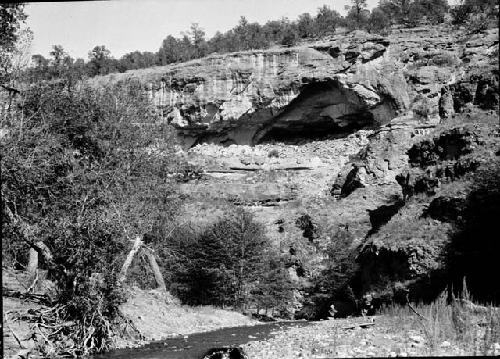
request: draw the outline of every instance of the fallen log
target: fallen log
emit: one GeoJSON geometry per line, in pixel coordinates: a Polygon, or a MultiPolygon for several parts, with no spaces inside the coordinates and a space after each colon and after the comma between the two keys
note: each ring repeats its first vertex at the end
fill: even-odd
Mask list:
{"type": "Polygon", "coordinates": [[[152,270],[157,284],[159,289],[163,291],[166,291],[166,285],[164,281],[163,276],[157,263],[154,253],[152,249],[147,249],[144,251],[149,261],[150,266],[152,270]]]}
{"type": "Polygon", "coordinates": [[[359,327],[360,328],[364,329],[375,325],[375,323],[373,322],[368,322],[364,323],[354,324],[353,325],[342,327],[343,330],[351,330],[359,327]]]}
{"type": "Polygon", "coordinates": [[[46,304],[44,305],[50,306],[54,304],[54,302],[49,296],[45,294],[37,293],[22,292],[13,290],[6,288],[2,287],[2,295],[7,297],[23,299],[27,299],[41,304],[46,304]]]}
{"type": "Polygon", "coordinates": [[[125,281],[128,269],[130,266],[136,253],[140,250],[144,243],[142,238],[141,236],[137,236],[134,242],[134,244],[132,248],[128,254],[125,261],[122,266],[118,279],[118,284],[120,284],[124,282],[125,281]]]}
{"type": "Polygon", "coordinates": [[[144,246],[144,240],[142,236],[138,236],[135,240],[132,248],[128,254],[123,264],[117,281],[119,285],[125,281],[127,274],[128,268],[131,266],[133,259],[141,249],[148,259],[149,263],[159,289],[165,291],[166,291],[166,285],[163,278],[162,274],[156,260],[153,250],[149,248],[144,246]]]}

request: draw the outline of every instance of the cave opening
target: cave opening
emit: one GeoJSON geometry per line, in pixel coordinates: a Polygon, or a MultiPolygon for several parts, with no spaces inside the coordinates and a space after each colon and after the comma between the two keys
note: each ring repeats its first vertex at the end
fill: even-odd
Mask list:
{"type": "Polygon", "coordinates": [[[212,143],[224,146],[237,145],[256,145],[270,143],[281,143],[289,145],[298,145],[316,141],[343,138],[361,129],[373,129],[386,122],[395,116],[395,105],[390,99],[382,97],[380,102],[375,105],[369,105],[357,92],[335,79],[303,79],[299,94],[285,106],[278,110],[270,107],[258,108],[237,118],[226,121],[220,121],[213,125],[209,133],[200,131],[199,135],[194,135],[192,140],[186,141],[186,146],[191,147],[203,143],[212,143]]]}
{"type": "MultiPolygon", "coordinates": [[[[341,127],[333,123],[330,118],[323,118],[314,122],[314,126],[301,126],[279,127],[281,126],[272,127],[254,144],[263,144],[280,143],[292,145],[301,144],[316,141],[322,141],[332,139],[344,138],[360,129],[364,128],[367,126],[360,125],[356,122],[353,122],[352,125],[341,127]]],[[[357,119],[364,118],[363,121],[370,121],[372,118],[371,114],[367,113],[356,114],[357,119]]],[[[343,118],[347,121],[346,117],[343,118]]]]}
{"type": "Polygon", "coordinates": [[[373,113],[354,92],[339,85],[337,80],[329,79],[321,81],[315,81],[304,85],[297,97],[276,116],[267,121],[255,134],[252,141],[254,145],[268,143],[300,144],[314,141],[341,138],[346,136],[360,129],[373,126],[376,122],[373,113]]]}

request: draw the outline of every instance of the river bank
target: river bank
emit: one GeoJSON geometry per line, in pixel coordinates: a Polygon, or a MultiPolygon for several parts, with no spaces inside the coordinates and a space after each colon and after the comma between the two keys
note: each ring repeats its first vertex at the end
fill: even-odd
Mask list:
{"type": "MultiPolygon", "coordinates": [[[[163,292],[156,290],[145,290],[135,287],[128,287],[126,291],[126,301],[120,305],[121,325],[117,325],[113,330],[115,334],[112,347],[116,349],[127,348],[136,348],[157,341],[170,338],[182,337],[196,333],[201,333],[229,327],[252,326],[260,323],[240,313],[208,306],[192,307],[180,304],[178,300],[167,292],[163,292]]],[[[10,297],[5,294],[9,292],[25,293],[29,286],[30,282],[25,271],[17,271],[4,268],[2,272],[3,310],[3,354],[5,358],[38,358],[39,347],[48,345],[40,334],[38,327],[27,319],[27,313],[31,311],[42,312],[51,308],[28,297],[10,297]]],[[[35,289],[41,296],[49,294],[53,289],[51,282],[40,278],[35,289]]]]}
{"type": "MultiPolygon", "coordinates": [[[[127,291],[127,301],[120,306],[121,315],[127,320],[132,330],[121,332],[118,327],[113,330],[115,334],[113,347],[117,349],[95,358],[198,358],[210,348],[219,347],[241,347],[249,359],[276,359],[351,357],[377,357],[493,355],[500,355],[500,309],[459,301],[454,305],[447,305],[445,298],[438,298],[433,304],[402,307],[395,306],[384,309],[378,316],[326,320],[318,322],[276,322],[263,324],[239,313],[207,306],[199,307],[184,306],[168,293],[131,287],[127,291]]],[[[43,311],[50,308],[33,300],[3,296],[4,329],[3,334],[4,358],[42,358],[37,356],[40,346],[46,345],[35,325],[24,318],[29,311],[43,311]]],[[[4,270],[2,274],[4,294],[6,289],[21,291],[27,290],[22,284],[27,281],[22,272],[4,270]]],[[[41,281],[42,287],[47,287],[47,281],[41,281]]]]}
{"type": "MultiPolygon", "coordinates": [[[[277,333],[272,338],[262,341],[253,341],[241,346],[249,359],[295,359],[299,358],[322,359],[337,357],[388,357],[445,356],[500,355],[500,326],[498,322],[485,322],[472,320],[467,322],[467,327],[461,336],[451,331],[447,323],[440,317],[432,321],[425,314],[421,319],[414,314],[403,313],[399,311],[396,315],[392,313],[371,317],[327,320],[314,323],[306,328],[291,328],[277,333]]],[[[474,317],[479,320],[479,315],[474,317]]]]}
{"type": "Polygon", "coordinates": [[[142,339],[123,337],[116,338],[115,345],[117,349],[135,347],[154,341],[210,331],[228,327],[251,326],[258,324],[259,322],[240,313],[209,306],[202,306],[194,307],[183,305],[174,297],[167,293],[156,290],[144,290],[134,287],[127,290],[127,301],[120,306],[120,311],[133,325],[142,339]]]}

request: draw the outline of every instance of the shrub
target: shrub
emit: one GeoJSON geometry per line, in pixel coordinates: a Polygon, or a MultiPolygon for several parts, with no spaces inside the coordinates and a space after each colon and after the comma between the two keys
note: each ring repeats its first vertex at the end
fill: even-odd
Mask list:
{"type": "Polygon", "coordinates": [[[435,107],[431,101],[426,97],[422,95],[419,95],[415,100],[413,109],[415,114],[420,118],[420,120],[424,121],[428,120],[431,115],[436,111],[435,107]]]}
{"type": "Polygon", "coordinates": [[[279,151],[277,149],[273,149],[269,151],[268,156],[270,158],[278,158],[279,156],[279,151]]]}
{"type": "Polygon", "coordinates": [[[458,60],[453,54],[449,53],[439,53],[432,57],[432,58],[429,63],[429,65],[444,66],[454,66],[457,64],[458,60]]]}
{"type": "Polygon", "coordinates": [[[494,0],[464,0],[463,2],[455,7],[451,10],[452,24],[457,25],[467,25],[470,32],[479,32],[489,27],[489,20],[494,20],[498,21],[498,2],[494,0]]]}
{"type": "Polygon", "coordinates": [[[386,35],[390,26],[390,20],[386,13],[379,8],[375,8],[371,13],[369,19],[368,17],[368,22],[367,26],[369,31],[386,35]]]}
{"type": "Polygon", "coordinates": [[[281,38],[280,43],[281,45],[289,47],[296,45],[298,40],[298,35],[296,31],[290,25],[284,32],[281,38]]]}

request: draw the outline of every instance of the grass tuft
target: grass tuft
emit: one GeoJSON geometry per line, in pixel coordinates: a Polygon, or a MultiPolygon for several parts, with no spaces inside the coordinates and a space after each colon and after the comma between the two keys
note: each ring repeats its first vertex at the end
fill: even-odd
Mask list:
{"type": "Polygon", "coordinates": [[[447,342],[449,347],[460,348],[465,355],[498,355],[500,346],[500,309],[491,305],[476,305],[466,287],[464,279],[464,288],[458,297],[452,297],[449,303],[445,291],[433,302],[428,304],[416,303],[411,303],[406,306],[392,304],[381,308],[380,314],[387,317],[399,330],[403,328],[408,331],[417,330],[422,332],[425,339],[425,344],[430,354],[436,355],[443,354],[443,344],[447,342]]]}

